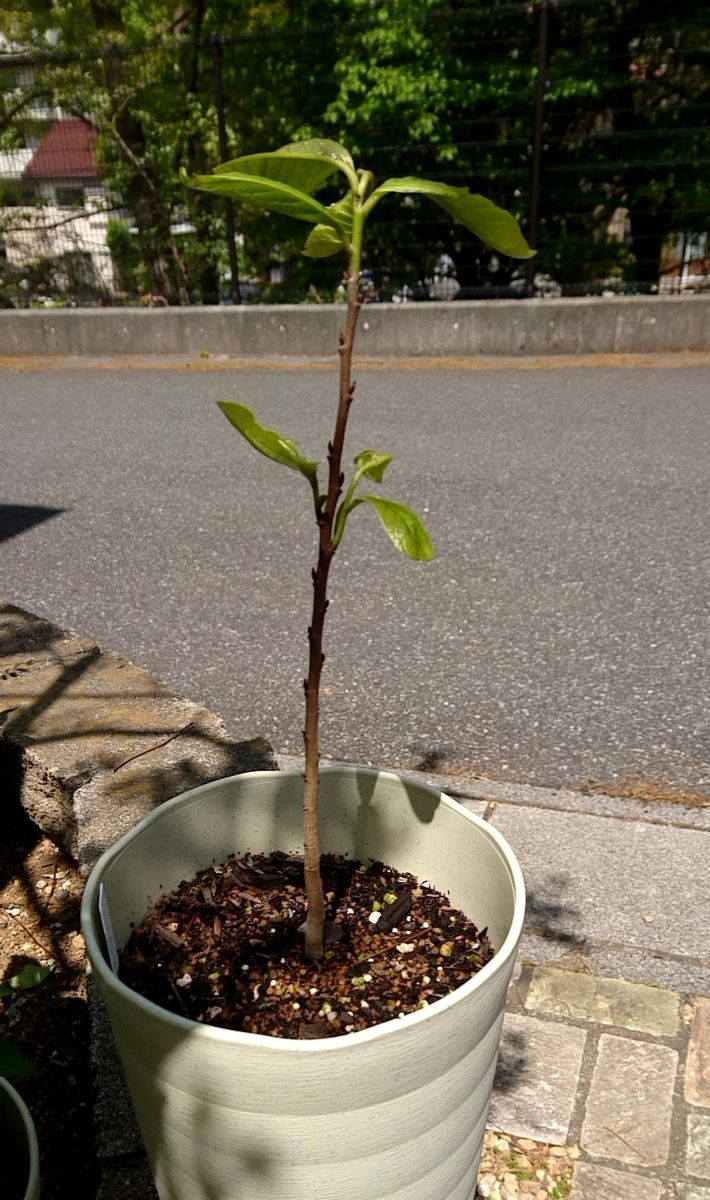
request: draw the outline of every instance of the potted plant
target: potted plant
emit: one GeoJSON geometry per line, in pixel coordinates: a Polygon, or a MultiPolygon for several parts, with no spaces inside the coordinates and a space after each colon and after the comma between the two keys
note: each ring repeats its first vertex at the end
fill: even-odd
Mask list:
{"type": "MultiPolygon", "coordinates": [[[[102,857],[86,885],[82,914],[88,953],[110,1016],[161,1200],[468,1200],[473,1195],[508,985],[522,928],[525,891],[517,862],[498,832],[434,788],[395,775],[359,768],[319,767],[318,715],[329,570],[351,514],[362,505],[372,506],[393,543],[413,559],[429,560],[434,550],[422,522],[411,509],[361,486],[381,483],[392,456],[368,448],[357,453],[349,483],[343,475],[344,437],[353,396],[352,359],[360,302],[359,290],[364,224],[375,206],[390,193],[427,196],[498,251],[523,259],[531,254],[512,216],[466,189],[414,178],[390,179],[375,187],[371,172],[356,169],[348,151],[335,141],[311,140],[235,160],[190,183],[312,224],[303,252],[314,257],[347,254],[347,306],[340,348],[340,378],[335,429],[327,450],[327,480],[322,487],[318,467],[290,438],[262,426],[244,404],[220,402],[226,417],[255,449],[306,478],[318,533],[306,689],[305,772],[254,773],[208,784],[162,805],[102,857]],[[233,854],[291,853],[304,849],[307,914],[303,927],[306,969],[318,971],[327,940],[341,934],[327,924],[321,877],[321,853],[386,864],[430,882],[481,929],[486,925],[496,952],[482,969],[448,994],[372,1026],[332,1037],[276,1037],[200,1023],[148,1000],[118,978],[118,953],[158,896],[233,854]],[[326,207],[313,194],[338,173],[346,182],[345,196],[326,207]]],[[[366,957],[354,964],[346,990],[355,991],[373,977],[361,967],[376,960],[366,957]]],[[[395,948],[405,956],[413,944],[405,941],[395,948]]],[[[181,940],[172,927],[158,936],[181,940]]]]}
{"type": "MultiPolygon", "coordinates": [[[[7,1076],[18,1077],[27,1077],[35,1074],[35,1068],[16,1046],[8,1038],[0,1037],[0,1144],[2,1148],[0,1155],[0,1194],[4,1200],[39,1200],[39,1152],[35,1127],[30,1113],[21,1096],[8,1081],[7,1076]]],[[[14,978],[6,984],[0,984],[0,997],[12,996],[18,989],[14,978]]],[[[21,980],[19,986],[26,986],[21,980]]]]}

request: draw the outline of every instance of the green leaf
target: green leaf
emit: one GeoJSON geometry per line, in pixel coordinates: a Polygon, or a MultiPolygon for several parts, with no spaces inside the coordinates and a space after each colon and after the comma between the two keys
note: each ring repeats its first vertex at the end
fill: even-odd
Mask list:
{"type": "Polygon", "coordinates": [[[218,401],[218,405],[233,425],[251,445],[261,453],[272,460],[297,471],[304,475],[313,485],[317,486],[317,476],[318,462],[307,460],[293,440],[263,426],[258,423],[250,409],[242,404],[225,401],[218,401]]]}
{"type": "Polygon", "coordinates": [[[393,455],[380,453],[374,450],[368,449],[362,451],[355,457],[354,461],[358,474],[362,474],[378,483],[382,482],[386,470],[393,459],[393,455]]]}
{"type": "Polygon", "coordinates": [[[330,139],[305,139],[301,141],[287,144],[275,152],[276,155],[291,158],[302,158],[307,157],[320,160],[323,165],[332,164],[344,173],[353,187],[357,185],[357,175],[352,157],[347,148],[340,143],[330,139]]]}
{"type": "Polygon", "coordinates": [[[313,198],[305,191],[277,180],[241,172],[225,172],[206,176],[196,176],[186,181],[194,188],[227,196],[267,211],[274,211],[315,224],[321,223],[338,230],[345,228],[343,221],[329,209],[313,198]]]}
{"type": "Polygon", "coordinates": [[[442,207],[458,222],[462,224],[492,248],[510,257],[524,259],[532,257],[535,253],[528,245],[515,218],[508,212],[481,195],[471,193],[467,188],[450,186],[439,182],[419,179],[414,177],[387,180],[374,191],[369,199],[368,205],[389,193],[425,194],[442,207]]]}
{"type": "Polygon", "coordinates": [[[344,172],[352,186],[357,186],[357,177],[351,155],[340,143],[326,139],[310,139],[299,142],[290,143],[275,151],[244,156],[224,162],[213,169],[216,174],[235,173],[261,177],[284,183],[311,194],[339,170],[344,172]]]}
{"type": "Polygon", "coordinates": [[[342,222],[343,231],[339,234],[329,226],[317,225],[310,233],[303,249],[304,255],[316,258],[328,257],[342,250],[349,250],[349,236],[352,230],[353,220],[353,195],[350,191],[346,196],[328,206],[328,210],[342,222]]]}
{"type": "Polygon", "coordinates": [[[0,1037],[0,1076],[27,1077],[36,1075],[36,1069],[15,1045],[4,1037],[0,1037]]]}
{"type": "Polygon", "coordinates": [[[34,988],[44,981],[51,972],[52,968],[49,966],[43,966],[35,962],[27,964],[15,975],[8,980],[9,986],[15,990],[24,990],[34,988]]]}
{"type": "Polygon", "coordinates": [[[352,509],[362,503],[371,503],[376,510],[385,530],[395,546],[409,557],[415,560],[429,561],[434,557],[435,551],[425,527],[419,516],[407,506],[399,502],[368,494],[355,499],[352,504],[352,509]]]}
{"type": "Polygon", "coordinates": [[[275,154],[297,156],[307,154],[334,161],[339,169],[343,170],[347,168],[354,171],[354,163],[351,155],[347,148],[340,143],[332,139],[316,138],[312,139],[304,139],[296,142],[288,143],[275,152],[275,154]]]}
{"type": "Polygon", "coordinates": [[[305,256],[316,258],[323,258],[331,256],[347,248],[342,236],[329,226],[318,224],[310,232],[302,251],[305,256]]]}
{"type": "Polygon", "coordinates": [[[338,171],[337,163],[310,155],[296,156],[286,156],[278,152],[272,152],[241,157],[221,164],[214,168],[214,174],[230,174],[234,173],[269,179],[273,181],[284,183],[310,194],[317,190],[326,180],[338,171]]]}

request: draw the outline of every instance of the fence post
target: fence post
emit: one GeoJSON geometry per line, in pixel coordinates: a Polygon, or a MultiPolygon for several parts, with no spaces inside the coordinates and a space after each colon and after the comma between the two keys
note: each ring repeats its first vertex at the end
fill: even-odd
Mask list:
{"type": "MultiPolygon", "coordinates": [[[[534,249],[538,249],[544,121],[545,95],[547,80],[550,0],[540,0],[539,7],[538,58],[532,149],[531,197],[528,237],[529,245],[534,249]]],[[[528,264],[526,294],[530,297],[534,292],[534,278],[537,267],[536,259],[531,259],[528,264]]]]}
{"type": "MultiPolygon", "coordinates": [[[[222,162],[228,160],[229,154],[226,126],[226,119],[222,73],[222,38],[216,33],[212,39],[216,107],[217,111],[220,154],[222,162]]],[[[231,299],[233,304],[241,304],[241,299],[236,240],[236,229],[233,200],[228,196],[225,200],[226,208],[226,223],[231,280],[231,299]]]]}

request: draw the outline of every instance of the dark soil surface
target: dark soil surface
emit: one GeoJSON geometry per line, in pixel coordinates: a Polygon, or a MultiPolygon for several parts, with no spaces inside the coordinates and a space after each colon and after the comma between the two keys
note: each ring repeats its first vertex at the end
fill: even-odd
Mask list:
{"type": "Polygon", "coordinates": [[[159,901],[134,933],[122,956],[121,976],[127,984],[157,1004],[202,1023],[278,1037],[309,1038],[349,1034],[425,1007],[470,979],[494,955],[486,934],[426,883],[379,863],[364,865],[340,858],[326,857],[323,876],[328,908],[328,937],[323,959],[317,965],[304,961],[302,925],[305,917],[302,858],[275,853],[267,856],[250,856],[208,868],[159,901]]]}

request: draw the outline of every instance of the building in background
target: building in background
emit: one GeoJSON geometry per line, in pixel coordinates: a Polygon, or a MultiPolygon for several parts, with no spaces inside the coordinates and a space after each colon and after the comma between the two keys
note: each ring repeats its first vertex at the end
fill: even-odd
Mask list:
{"type": "Polygon", "coordinates": [[[107,240],[108,217],[112,206],[110,194],[101,184],[96,159],[96,132],[85,120],[53,114],[36,146],[8,152],[0,157],[0,226],[3,232],[4,254],[7,266],[20,274],[27,268],[36,273],[44,263],[48,290],[95,296],[114,291],[114,275],[107,240]]]}

